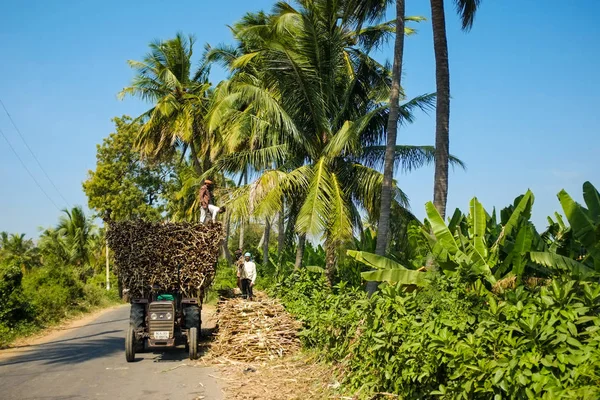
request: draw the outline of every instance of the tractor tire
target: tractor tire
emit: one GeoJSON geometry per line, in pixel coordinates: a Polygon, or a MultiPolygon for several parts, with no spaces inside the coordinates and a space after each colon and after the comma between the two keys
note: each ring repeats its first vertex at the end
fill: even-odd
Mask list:
{"type": "Polygon", "coordinates": [[[136,344],[136,353],[144,353],[148,352],[148,347],[147,338],[146,340],[145,338],[140,341],[137,341],[136,344]]]}
{"type": "Polygon", "coordinates": [[[185,326],[187,329],[196,328],[200,331],[201,321],[200,310],[199,306],[195,305],[190,305],[184,308],[185,326]]]}
{"type": "Polygon", "coordinates": [[[135,329],[133,326],[129,325],[126,336],[125,341],[125,353],[127,362],[133,362],[135,359],[135,350],[136,344],[135,333],[135,329]]]}
{"type": "Polygon", "coordinates": [[[197,359],[198,355],[198,329],[195,327],[189,329],[188,334],[188,340],[189,356],[190,360],[194,360],[197,359]]]}
{"type": "Polygon", "coordinates": [[[130,311],[130,325],[136,328],[140,328],[144,326],[145,320],[145,304],[132,303],[130,311]]]}

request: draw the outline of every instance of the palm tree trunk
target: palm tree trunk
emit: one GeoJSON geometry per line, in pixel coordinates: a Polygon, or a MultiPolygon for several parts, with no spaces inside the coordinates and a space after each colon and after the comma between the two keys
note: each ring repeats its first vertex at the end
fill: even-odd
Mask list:
{"type": "Polygon", "coordinates": [[[225,238],[223,242],[223,254],[224,258],[227,260],[228,266],[232,264],[231,254],[230,254],[228,245],[230,234],[230,214],[228,211],[227,214],[225,225],[225,238]]]}
{"type": "Polygon", "coordinates": [[[432,16],[432,21],[435,59],[436,63],[436,89],[437,93],[436,108],[436,129],[435,152],[434,200],[433,203],[443,219],[446,210],[448,186],[449,130],[450,100],[450,86],[448,52],[445,22],[444,4],[443,0],[430,0],[432,16]]]}
{"type": "Polygon", "coordinates": [[[279,213],[278,220],[278,258],[281,258],[282,254],[285,244],[285,223],[284,219],[285,215],[285,210],[284,205],[282,205],[282,209],[279,213]]]}
{"type": "Polygon", "coordinates": [[[335,272],[336,263],[337,259],[336,254],[336,246],[329,242],[326,247],[326,253],[325,257],[326,267],[326,276],[329,286],[333,286],[333,280],[335,272]]]}
{"type": "Polygon", "coordinates": [[[265,220],[265,228],[263,238],[262,248],[263,256],[263,266],[266,266],[269,260],[269,244],[271,225],[268,216],[265,220]]]}
{"type": "Polygon", "coordinates": [[[306,239],[306,235],[305,234],[301,234],[299,235],[298,236],[298,243],[296,251],[295,269],[297,270],[301,267],[305,246],[306,239]]]}
{"type": "MultiPolygon", "coordinates": [[[[244,251],[244,241],[245,229],[244,229],[246,220],[242,219],[240,220],[239,235],[239,249],[243,249],[241,250],[244,251]]],[[[238,188],[241,184],[243,178],[244,181],[244,185],[248,185],[247,184],[248,177],[245,169],[244,171],[240,177],[240,179],[238,183],[238,188]]]]}
{"type": "MultiPolygon", "coordinates": [[[[383,256],[385,255],[388,242],[388,235],[390,220],[395,149],[397,136],[399,112],[399,102],[401,83],[402,68],[404,44],[405,14],[405,0],[396,0],[396,33],[394,49],[394,58],[392,70],[392,80],[390,94],[390,100],[389,113],[387,125],[387,138],[384,165],[384,172],[381,199],[380,215],[378,225],[376,254],[383,256]]],[[[368,282],[367,287],[367,292],[372,293],[377,289],[377,282],[368,282]]]]}
{"type": "Polygon", "coordinates": [[[202,167],[199,162],[198,157],[197,151],[196,149],[193,141],[190,142],[190,147],[192,163],[193,166],[195,171],[198,175],[202,175],[203,171],[202,167]]]}
{"type": "Polygon", "coordinates": [[[242,249],[243,252],[244,248],[244,222],[242,221],[240,222],[239,231],[239,249],[242,249]]]}

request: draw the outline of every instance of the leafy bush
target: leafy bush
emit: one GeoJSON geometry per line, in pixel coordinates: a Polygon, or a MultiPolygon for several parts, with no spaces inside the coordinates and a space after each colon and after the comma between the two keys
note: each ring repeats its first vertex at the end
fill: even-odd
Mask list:
{"type": "Polygon", "coordinates": [[[110,290],[106,291],[106,275],[103,273],[95,275],[88,280],[83,288],[84,298],[80,306],[97,307],[105,306],[119,301],[119,297],[117,288],[118,286],[117,279],[115,275],[111,273],[109,277],[110,283],[110,290]]]}
{"type": "Polygon", "coordinates": [[[78,279],[74,270],[68,266],[49,266],[40,268],[26,275],[23,280],[23,288],[24,292],[34,309],[35,319],[43,323],[52,322],[59,320],[67,315],[67,310],[78,306],[80,302],[84,297],[84,284],[78,279]]]}
{"type": "Polygon", "coordinates": [[[8,328],[13,327],[20,321],[26,321],[30,319],[30,307],[23,293],[21,283],[23,276],[22,270],[16,265],[12,264],[8,265],[0,265],[0,323],[8,328]]]}
{"type": "Polygon", "coordinates": [[[500,398],[598,398],[600,391],[600,319],[597,315],[600,305],[600,287],[597,283],[570,281],[554,281],[549,286],[530,289],[519,287],[499,297],[488,292],[480,285],[467,285],[459,273],[451,278],[438,274],[427,288],[408,293],[399,286],[386,286],[370,298],[358,291],[340,285],[331,290],[326,289],[323,278],[306,273],[292,277],[273,289],[273,293],[279,295],[291,312],[304,322],[303,340],[305,345],[319,349],[325,358],[340,362],[345,371],[345,387],[363,398],[379,392],[395,393],[405,398],[481,399],[500,398]]]}

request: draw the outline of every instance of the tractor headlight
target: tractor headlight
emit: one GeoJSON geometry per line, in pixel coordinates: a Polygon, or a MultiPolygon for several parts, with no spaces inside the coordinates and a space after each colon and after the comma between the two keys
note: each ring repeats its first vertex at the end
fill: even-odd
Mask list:
{"type": "Polygon", "coordinates": [[[151,315],[151,319],[154,320],[158,319],[157,318],[157,314],[156,313],[152,313],[151,315]]]}
{"type": "Polygon", "coordinates": [[[170,319],[171,321],[172,315],[171,313],[167,313],[166,316],[166,317],[169,321],[170,319]]]}

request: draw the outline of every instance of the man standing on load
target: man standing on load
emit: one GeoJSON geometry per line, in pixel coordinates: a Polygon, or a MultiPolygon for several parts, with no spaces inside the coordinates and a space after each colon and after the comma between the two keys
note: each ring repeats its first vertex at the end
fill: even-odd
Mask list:
{"type": "Polygon", "coordinates": [[[201,208],[200,222],[203,224],[206,223],[207,213],[210,213],[212,222],[215,222],[216,220],[217,213],[221,213],[224,212],[224,208],[220,208],[212,204],[212,195],[211,191],[213,187],[213,183],[210,179],[206,179],[203,186],[200,188],[199,197],[201,208]]]}
{"type": "Polygon", "coordinates": [[[242,294],[244,298],[253,299],[253,287],[256,277],[256,267],[255,263],[251,259],[251,255],[248,251],[245,255],[245,261],[240,271],[240,275],[242,288],[242,294]]]}

